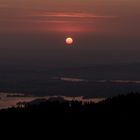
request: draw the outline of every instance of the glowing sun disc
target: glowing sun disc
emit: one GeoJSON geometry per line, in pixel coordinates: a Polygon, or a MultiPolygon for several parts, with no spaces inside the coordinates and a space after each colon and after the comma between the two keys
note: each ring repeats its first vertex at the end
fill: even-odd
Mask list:
{"type": "Polygon", "coordinates": [[[68,44],[69,45],[73,43],[73,39],[71,37],[67,37],[69,38],[66,38],[66,44],[68,44]]]}

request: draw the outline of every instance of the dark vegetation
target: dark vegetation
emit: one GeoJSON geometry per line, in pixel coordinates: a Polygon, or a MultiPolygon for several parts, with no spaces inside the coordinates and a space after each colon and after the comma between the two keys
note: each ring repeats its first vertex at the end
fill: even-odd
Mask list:
{"type": "MultiPolygon", "coordinates": [[[[139,135],[139,131],[140,117],[140,94],[136,93],[131,93],[127,95],[122,95],[110,98],[106,100],[96,104],[92,102],[87,103],[83,104],[82,102],[74,101],[66,101],[59,97],[58,100],[50,99],[51,100],[39,99],[29,103],[23,103],[25,107],[24,108],[20,102],[19,107],[15,108],[11,108],[0,111],[0,117],[1,123],[0,121],[1,130],[6,132],[12,132],[12,135],[17,136],[20,134],[20,137],[25,136],[39,136],[39,139],[44,139],[49,137],[57,139],[64,137],[64,138],[69,137],[73,139],[76,136],[83,138],[83,135],[86,139],[95,138],[108,138],[108,136],[112,138],[117,137],[119,138],[123,136],[127,137],[132,135],[133,139],[139,135]]],[[[10,136],[6,135],[4,136],[10,136]]]]}
{"type": "Polygon", "coordinates": [[[108,122],[112,123],[123,122],[129,122],[129,123],[137,121],[138,123],[140,120],[140,94],[136,93],[131,93],[127,95],[120,95],[115,97],[109,98],[96,104],[92,102],[83,103],[79,101],[66,101],[60,98],[57,99],[59,100],[52,100],[54,99],[46,100],[45,99],[39,100],[39,99],[29,103],[17,104],[19,105],[19,107],[6,109],[0,111],[0,116],[2,117],[9,116],[15,118],[23,118],[26,120],[34,119],[37,121],[41,121],[58,122],[69,121],[78,122],[85,123],[83,122],[90,123],[103,123],[108,122]]]}

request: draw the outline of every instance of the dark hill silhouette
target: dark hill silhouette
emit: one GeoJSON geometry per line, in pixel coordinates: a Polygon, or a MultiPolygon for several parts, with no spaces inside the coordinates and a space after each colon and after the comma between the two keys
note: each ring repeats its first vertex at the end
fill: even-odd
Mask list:
{"type": "MultiPolygon", "coordinates": [[[[89,136],[95,137],[95,135],[99,133],[98,137],[104,132],[110,136],[114,130],[115,135],[121,135],[121,131],[124,135],[124,131],[128,135],[135,131],[139,125],[140,121],[140,94],[136,93],[131,93],[127,95],[122,95],[110,98],[98,103],[89,102],[84,104],[78,101],[74,101],[56,100],[41,100],[43,99],[36,100],[31,103],[24,103],[24,108],[20,103],[19,107],[15,108],[4,109],[0,111],[1,129],[4,123],[4,127],[9,128],[9,126],[16,127],[16,132],[20,131],[20,133],[28,130],[29,134],[33,129],[33,135],[38,134],[38,132],[44,132],[45,136],[52,133],[51,138],[57,132],[62,135],[67,132],[68,136],[74,136],[74,134],[81,136],[85,134],[87,138],[89,136]]],[[[9,129],[10,131],[13,129],[9,129]]],[[[23,134],[26,135],[26,133],[23,134]]]]}
{"type": "Polygon", "coordinates": [[[127,95],[121,95],[107,99],[98,103],[88,102],[83,104],[83,102],[77,101],[66,101],[58,98],[46,100],[44,99],[40,99],[33,101],[29,103],[23,103],[24,105],[19,104],[19,107],[6,109],[0,111],[0,115],[3,116],[7,115],[26,116],[31,117],[29,116],[34,116],[34,118],[38,116],[38,120],[39,119],[41,115],[41,119],[46,119],[57,120],[61,120],[86,121],[84,120],[91,122],[97,120],[101,122],[102,121],[114,121],[112,120],[121,121],[131,121],[135,120],[139,121],[140,111],[140,94],[136,93],[131,93],[127,95]]]}

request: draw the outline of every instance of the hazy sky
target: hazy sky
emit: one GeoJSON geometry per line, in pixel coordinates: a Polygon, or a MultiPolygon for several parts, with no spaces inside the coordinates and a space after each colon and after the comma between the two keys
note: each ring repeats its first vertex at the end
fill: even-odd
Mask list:
{"type": "MultiPolygon", "coordinates": [[[[41,59],[56,63],[58,62],[54,60],[58,55],[61,62],[65,58],[69,59],[69,62],[74,62],[74,60],[67,57],[71,55],[79,60],[77,63],[83,61],[88,63],[89,61],[98,62],[103,62],[103,60],[106,62],[128,61],[128,62],[132,60],[133,62],[140,61],[137,53],[138,53],[140,45],[139,37],[140,37],[140,0],[73,0],[69,1],[63,0],[6,0],[0,0],[0,38],[1,58],[0,63],[9,62],[10,58],[14,58],[13,62],[18,58],[24,57],[25,55],[33,57],[38,60],[43,55],[40,53],[31,54],[37,49],[37,53],[42,48],[48,49],[52,49],[54,51],[47,53],[46,51],[46,57],[41,59]],[[60,53],[60,49],[64,49],[67,47],[64,41],[67,36],[72,36],[74,39],[74,44],[71,50],[64,50],[60,53]],[[19,51],[24,48],[29,48],[21,55],[19,51]],[[128,51],[127,53],[128,49],[137,50],[136,53],[128,51]],[[80,52],[81,49],[88,49],[89,51],[84,52],[80,52]],[[124,50],[116,52],[115,49],[124,50]],[[98,49],[100,51],[95,52],[94,49],[98,49]],[[14,50],[11,48],[18,48],[18,50],[14,50]],[[90,57],[88,60],[88,56],[90,57]]],[[[22,58],[23,62],[25,60],[22,58]]]]}
{"type": "Polygon", "coordinates": [[[98,33],[102,34],[107,32],[108,34],[113,32],[113,34],[120,35],[120,34],[127,35],[131,33],[131,35],[140,35],[138,29],[140,21],[139,19],[140,13],[140,4],[139,0],[73,0],[69,1],[61,0],[19,0],[0,0],[0,29],[1,33],[12,32],[16,33],[23,32],[53,32],[57,33],[62,32],[66,34],[74,32],[87,32],[98,33]]]}

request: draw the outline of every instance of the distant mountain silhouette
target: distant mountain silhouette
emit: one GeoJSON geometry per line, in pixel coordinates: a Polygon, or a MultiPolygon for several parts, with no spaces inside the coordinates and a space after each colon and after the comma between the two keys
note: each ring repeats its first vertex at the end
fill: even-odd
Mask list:
{"type": "Polygon", "coordinates": [[[139,75],[140,67],[140,63],[133,64],[112,64],[90,65],[79,66],[65,67],[61,67],[49,69],[47,65],[43,65],[43,67],[36,67],[31,65],[29,66],[20,65],[20,67],[16,67],[12,65],[0,65],[1,69],[0,70],[0,91],[6,93],[24,93],[27,97],[28,95],[41,96],[59,96],[61,93],[61,96],[74,96],[97,97],[105,97],[116,96],[120,93],[125,94],[132,91],[136,92],[140,92],[140,73],[139,75]],[[13,78],[10,77],[15,77],[13,78]]]}
{"type": "Polygon", "coordinates": [[[65,99],[62,97],[51,97],[47,100],[51,102],[57,101],[61,102],[65,102],[65,99]]]}

